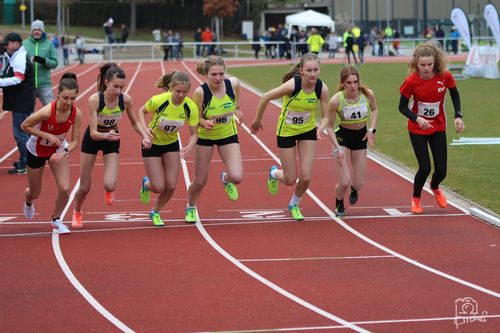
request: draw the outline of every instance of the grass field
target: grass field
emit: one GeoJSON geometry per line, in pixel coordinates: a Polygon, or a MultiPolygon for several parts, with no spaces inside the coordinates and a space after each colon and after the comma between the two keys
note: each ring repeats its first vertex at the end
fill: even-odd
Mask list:
{"type": "MultiPolygon", "coordinates": [[[[376,93],[379,112],[376,146],[375,150],[415,171],[417,166],[406,128],[407,119],[398,112],[399,88],[407,73],[407,64],[370,64],[359,67],[362,82],[376,93]]],[[[471,145],[469,146],[448,146],[448,175],[443,185],[458,194],[500,214],[500,145],[471,145]]],[[[500,80],[491,80],[474,78],[456,81],[460,93],[466,131],[460,135],[466,137],[500,137],[499,117],[500,113],[500,80]]],[[[290,66],[271,66],[261,67],[230,68],[229,72],[261,91],[266,91],[281,83],[281,75],[287,71],[290,66]]],[[[338,75],[341,65],[323,64],[321,68],[321,78],[329,86],[331,96],[336,91],[338,84],[338,75]]],[[[460,137],[453,129],[453,108],[449,95],[446,102],[449,125],[447,136],[449,142],[460,137]]],[[[244,110],[248,121],[253,118],[255,110],[244,110]]],[[[408,196],[412,194],[402,193],[408,196]]]]}

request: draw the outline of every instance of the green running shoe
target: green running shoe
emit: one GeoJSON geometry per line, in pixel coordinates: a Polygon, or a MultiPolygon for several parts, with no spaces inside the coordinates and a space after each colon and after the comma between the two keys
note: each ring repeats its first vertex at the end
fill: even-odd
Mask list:
{"type": "Polygon", "coordinates": [[[227,195],[230,200],[235,201],[237,200],[239,196],[238,191],[236,187],[233,183],[226,183],[225,185],[224,183],[224,188],[227,195]]]}
{"type": "Polygon", "coordinates": [[[302,221],[304,218],[298,206],[299,205],[289,205],[288,208],[294,220],[298,221],[302,221]]]}
{"type": "Polygon", "coordinates": [[[155,210],[151,210],[150,212],[150,216],[153,222],[153,225],[156,226],[163,226],[165,225],[162,219],[161,218],[159,213],[154,211],[155,210]]]}
{"type": "Polygon", "coordinates": [[[188,223],[196,223],[197,221],[197,209],[194,207],[187,207],[186,209],[185,222],[188,223]]]}
{"type": "Polygon", "coordinates": [[[147,205],[150,201],[150,191],[145,187],[145,183],[149,181],[149,178],[146,176],[144,176],[142,182],[142,184],[140,192],[140,200],[143,204],[147,205]]]}
{"type": "Polygon", "coordinates": [[[274,178],[271,176],[271,172],[276,169],[277,169],[277,166],[274,165],[270,167],[269,175],[267,180],[267,184],[268,190],[271,195],[276,195],[278,192],[278,180],[274,178]]]}

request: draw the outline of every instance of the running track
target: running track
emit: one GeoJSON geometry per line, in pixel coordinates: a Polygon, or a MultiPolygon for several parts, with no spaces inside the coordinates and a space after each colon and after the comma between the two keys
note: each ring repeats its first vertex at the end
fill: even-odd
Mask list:
{"type": "MultiPolygon", "coordinates": [[[[306,220],[298,223],[291,220],[286,209],[292,189],[281,186],[278,196],[269,196],[265,183],[269,166],[277,163],[274,128],[279,108],[271,105],[264,116],[265,130],[253,138],[242,125],[239,136],[244,164],[244,181],[239,187],[240,198],[236,203],[228,202],[218,177],[223,165],[215,152],[210,178],[198,204],[201,223],[186,225],[183,220],[187,194],[186,186],[193,174],[192,156],[184,163],[174,198],[161,213],[168,227],[152,227],[148,217],[149,207],[138,202],[138,190],[144,171],[140,155],[139,139],[126,119],[119,125],[122,134],[120,175],[116,203],[109,208],[103,203],[102,158],[98,158],[94,171],[93,188],[84,205],[85,229],[61,237],[51,233],[49,223],[56,189],[53,178],[47,168],[42,196],[36,203],[37,215],[28,222],[22,214],[23,190],[27,183],[25,175],[10,176],[5,173],[17,156],[12,138],[9,115],[0,125],[0,177],[3,195],[0,204],[0,331],[77,332],[204,332],[208,331],[283,332],[299,331],[318,332],[356,331],[361,332],[497,332],[500,325],[500,235],[497,229],[474,218],[459,207],[438,208],[430,194],[423,193],[426,215],[410,216],[408,206],[412,183],[374,161],[369,161],[367,183],[356,207],[348,208],[349,216],[341,221],[333,216],[333,188],[337,179],[327,140],[319,142],[313,182],[301,205],[306,220]],[[456,318],[456,304],[462,305],[466,296],[476,301],[478,313],[467,319],[456,318]]],[[[194,62],[160,64],[156,62],[122,63],[127,74],[128,88],[137,109],[152,95],[159,92],[152,86],[163,70],[189,70],[195,88],[201,79],[193,72],[194,62]]],[[[87,64],[69,68],[79,74],[80,94],[77,104],[85,113],[88,96],[95,91],[97,65],[87,64]]],[[[240,100],[246,126],[252,119],[259,96],[245,85],[240,100]]],[[[77,187],[79,153],[70,155],[73,184],[77,187]]],[[[59,82],[62,69],[53,74],[53,82],[59,82]]],[[[66,221],[70,220],[72,204],[68,203],[66,221]]],[[[183,132],[181,142],[187,142],[183,132]]]]}

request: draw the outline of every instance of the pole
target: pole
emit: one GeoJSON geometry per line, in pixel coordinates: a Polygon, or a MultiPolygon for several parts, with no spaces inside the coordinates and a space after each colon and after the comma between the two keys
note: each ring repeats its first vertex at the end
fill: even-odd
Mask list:
{"type": "Polygon", "coordinates": [[[31,24],[34,20],[34,0],[30,0],[30,22],[31,24]]]}
{"type": "Polygon", "coordinates": [[[62,34],[61,21],[61,0],[57,0],[57,32],[59,36],[62,34]]]}
{"type": "Polygon", "coordinates": [[[22,11],[22,29],[25,30],[25,8],[24,1],[25,0],[22,0],[21,3],[22,8],[23,8],[22,11]]]}

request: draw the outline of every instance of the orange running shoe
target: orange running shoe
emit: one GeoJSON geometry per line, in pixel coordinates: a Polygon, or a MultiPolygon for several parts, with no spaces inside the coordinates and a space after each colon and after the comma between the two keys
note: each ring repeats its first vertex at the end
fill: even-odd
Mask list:
{"type": "Polygon", "coordinates": [[[438,205],[442,208],[446,208],[447,206],[447,200],[445,196],[439,188],[437,189],[432,189],[432,193],[433,192],[438,205]]]}
{"type": "Polygon", "coordinates": [[[423,213],[423,209],[421,205],[421,198],[413,197],[412,196],[411,212],[414,214],[421,214],[423,213]]]}
{"type": "Polygon", "coordinates": [[[110,206],[112,205],[115,198],[114,191],[106,191],[105,193],[105,197],[104,199],[106,204],[110,206]]]}
{"type": "Polygon", "coordinates": [[[74,210],[73,209],[72,222],[71,227],[76,229],[80,229],[83,228],[82,215],[82,211],[78,212],[74,210]]]}

